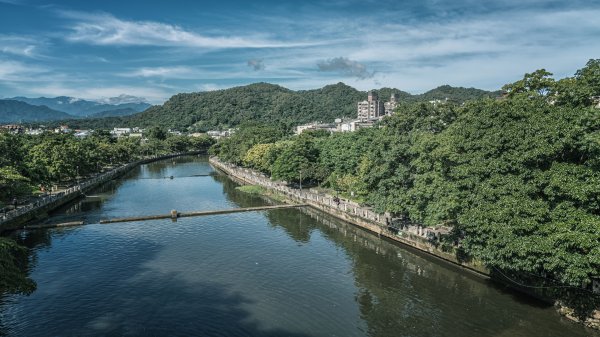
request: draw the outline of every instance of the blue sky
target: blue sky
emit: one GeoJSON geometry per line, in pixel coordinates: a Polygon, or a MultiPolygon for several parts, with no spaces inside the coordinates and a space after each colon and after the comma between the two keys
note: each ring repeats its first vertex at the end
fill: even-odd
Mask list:
{"type": "Polygon", "coordinates": [[[205,1],[177,0],[165,1],[97,0],[48,2],[43,0],[0,0],[0,97],[65,95],[89,99],[98,99],[127,94],[146,98],[150,103],[160,103],[177,93],[220,89],[262,81],[278,84],[293,89],[312,89],[341,81],[362,90],[387,86],[417,93],[445,84],[494,90],[536,69],[546,68],[558,78],[572,75],[590,59],[600,57],[600,1],[482,0],[344,1],[340,0],[320,1],[205,1]]]}

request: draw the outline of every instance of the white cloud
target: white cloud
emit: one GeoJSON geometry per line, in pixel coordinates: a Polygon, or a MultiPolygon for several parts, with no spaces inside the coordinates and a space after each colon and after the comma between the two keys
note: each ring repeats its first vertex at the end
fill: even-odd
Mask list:
{"type": "Polygon", "coordinates": [[[251,36],[209,36],[190,31],[178,26],[152,21],[128,21],[119,19],[107,13],[95,14],[67,11],[62,11],[62,15],[76,21],[71,28],[72,32],[65,37],[70,41],[86,43],[96,45],[150,46],[171,46],[220,49],[225,48],[285,48],[306,46],[316,44],[309,42],[286,42],[251,36]]]}
{"type": "Polygon", "coordinates": [[[126,77],[151,77],[174,78],[187,78],[197,72],[197,71],[190,67],[184,66],[177,66],[175,67],[145,67],[132,71],[121,74],[121,76],[126,77]]]}
{"type": "Polygon", "coordinates": [[[40,40],[25,36],[4,35],[0,35],[0,53],[9,54],[31,58],[39,56],[38,51],[40,40]]]}
{"type": "Polygon", "coordinates": [[[0,60],[0,82],[4,81],[8,82],[15,81],[22,82],[29,81],[33,81],[41,75],[47,73],[47,69],[37,66],[26,64],[18,61],[8,60],[0,60]]]}
{"type": "Polygon", "coordinates": [[[39,86],[30,86],[22,88],[24,95],[35,96],[47,96],[51,97],[60,96],[68,96],[92,100],[96,100],[101,101],[109,99],[112,97],[118,97],[124,95],[142,97],[150,103],[162,103],[166,98],[170,97],[173,93],[167,92],[161,89],[157,88],[138,86],[108,86],[104,87],[98,86],[91,86],[87,87],[83,86],[75,87],[58,83],[39,86]]]}

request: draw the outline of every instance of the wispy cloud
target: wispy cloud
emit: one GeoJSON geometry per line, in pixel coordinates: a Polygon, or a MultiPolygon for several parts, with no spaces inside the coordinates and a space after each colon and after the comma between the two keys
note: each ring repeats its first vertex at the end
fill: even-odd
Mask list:
{"type": "Polygon", "coordinates": [[[43,67],[26,64],[18,61],[10,60],[4,60],[0,59],[0,82],[6,81],[7,82],[27,82],[34,81],[42,75],[48,73],[47,69],[43,68],[43,67]]]}
{"type": "Polygon", "coordinates": [[[174,78],[186,78],[192,75],[196,72],[193,68],[185,66],[177,66],[175,67],[145,67],[132,71],[121,74],[121,76],[128,77],[151,77],[174,78]]]}
{"type": "Polygon", "coordinates": [[[349,59],[344,57],[338,57],[317,63],[318,71],[327,72],[335,72],[347,76],[362,79],[372,78],[374,76],[374,72],[369,72],[364,64],[349,59]]]}
{"type": "Polygon", "coordinates": [[[252,60],[248,60],[247,65],[253,69],[255,71],[263,70],[266,68],[262,59],[250,59],[252,60]]]}
{"type": "Polygon", "coordinates": [[[20,56],[33,58],[39,56],[38,52],[40,40],[25,36],[5,35],[0,35],[0,53],[9,54],[20,56]]]}
{"type": "Polygon", "coordinates": [[[0,0],[0,3],[4,3],[14,5],[19,5],[23,4],[24,1],[20,0],[0,0]]]}
{"type": "Polygon", "coordinates": [[[132,21],[122,20],[107,13],[94,14],[69,11],[61,12],[64,17],[75,20],[74,24],[70,27],[71,31],[66,37],[69,41],[100,45],[143,46],[170,46],[223,49],[232,48],[285,48],[307,46],[317,44],[319,42],[289,42],[253,36],[210,36],[197,33],[179,26],[152,21],[132,21]]]}

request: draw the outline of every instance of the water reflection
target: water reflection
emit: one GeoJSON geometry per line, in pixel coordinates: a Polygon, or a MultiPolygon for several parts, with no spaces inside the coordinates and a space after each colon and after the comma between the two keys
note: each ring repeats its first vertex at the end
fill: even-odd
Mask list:
{"type": "MultiPolygon", "coordinates": [[[[369,336],[571,336],[600,336],[597,332],[582,327],[558,315],[550,305],[524,296],[502,286],[461,271],[456,267],[437,262],[433,258],[414,253],[316,210],[307,208],[298,210],[272,210],[266,214],[270,225],[282,228],[295,242],[308,244],[316,231],[341,248],[352,261],[352,270],[358,290],[355,295],[355,300],[360,309],[361,317],[367,322],[369,336]]],[[[234,184],[224,184],[224,191],[233,202],[245,205],[252,196],[240,196],[234,184]]]]}
{"type": "MultiPolygon", "coordinates": [[[[31,271],[41,287],[29,298],[7,296],[0,305],[0,320],[5,333],[18,335],[200,335],[255,336],[314,336],[329,335],[362,336],[593,336],[600,335],[558,317],[552,309],[501,289],[452,267],[412,252],[324,214],[307,208],[279,210],[197,218],[182,219],[176,223],[161,221],[109,225],[93,225],[77,228],[29,231],[13,234],[20,243],[33,249],[31,271]]],[[[93,192],[97,199],[79,201],[54,212],[50,222],[83,217],[93,224],[96,219],[135,212],[151,212],[178,207],[194,210],[265,205],[267,200],[236,190],[237,185],[225,176],[190,177],[211,172],[205,158],[178,158],[175,163],[167,161],[140,167],[124,177],[93,192]],[[172,175],[174,180],[146,179],[172,175]]]]}

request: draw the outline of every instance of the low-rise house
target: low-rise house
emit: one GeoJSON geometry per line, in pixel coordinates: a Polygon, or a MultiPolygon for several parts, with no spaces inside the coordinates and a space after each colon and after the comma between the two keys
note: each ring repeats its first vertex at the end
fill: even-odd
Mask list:
{"type": "Polygon", "coordinates": [[[296,132],[294,132],[298,135],[305,131],[310,130],[324,130],[330,132],[338,132],[336,123],[320,123],[314,122],[309,124],[301,125],[296,127],[296,132]]]}
{"type": "Polygon", "coordinates": [[[131,132],[132,134],[132,128],[112,128],[114,129],[109,132],[115,137],[119,137],[128,136],[131,132]]]}
{"type": "Polygon", "coordinates": [[[16,134],[24,133],[25,129],[24,130],[23,126],[16,124],[10,124],[8,125],[4,125],[0,126],[0,132],[4,132],[16,134]]]}
{"type": "Polygon", "coordinates": [[[83,138],[88,137],[91,133],[91,131],[89,130],[75,130],[75,137],[79,138],[83,138]]]}
{"type": "Polygon", "coordinates": [[[231,129],[230,127],[230,129],[222,131],[213,130],[209,131],[206,132],[206,134],[212,138],[216,139],[225,138],[230,136],[235,133],[236,129],[231,129]]]}

